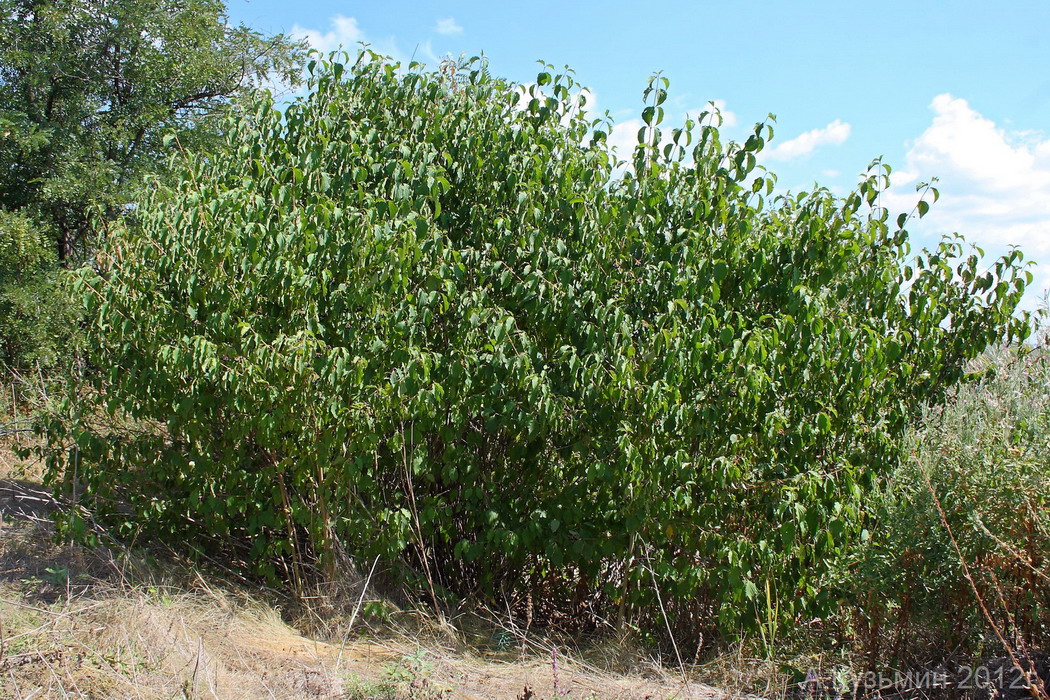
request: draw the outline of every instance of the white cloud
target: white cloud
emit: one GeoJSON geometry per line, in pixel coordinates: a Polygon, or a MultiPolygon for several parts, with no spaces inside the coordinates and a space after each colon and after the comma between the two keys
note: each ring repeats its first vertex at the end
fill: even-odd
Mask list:
{"type": "Polygon", "coordinates": [[[330,28],[326,31],[320,29],[303,27],[297,24],[292,27],[291,33],[294,37],[306,39],[310,46],[324,54],[337,50],[345,50],[352,56],[356,55],[361,43],[368,44],[373,51],[406,65],[412,56],[424,58],[436,64],[438,60],[433,51],[429,40],[419,43],[411,56],[402,51],[393,36],[377,39],[368,35],[361,27],[356,18],[339,15],[330,18],[330,28]]]}
{"type": "Polygon", "coordinates": [[[616,152],[620,159],[629,160],[638,142],[637,136],[638,131],[645,125],[640,117],[615,123],[608,137],[607,142],[616,152]]]}
{"type": "Polygon", "coordinates": [[[437,33],[445,35],[450,35],[461,34],[463,31],[463,27],[457,23],[455,19],[451,17],[443,18],[438,20],[434,28],[437,33]]]}
{"type": "Polygon", "coordinates": [[[840,145],[848,139],[851,133],[851,125],[837,119],[822,128],[818,128],[808,131],[794,138],[779,144],[762,154],[764,159],[786,161],[809,154],[819,147],[825,145],[840,145]]]}
{"type": "MultiPolygon", "coordinates": [[[[423,58],[432,67],[436,67],[440,64],[442,59],[436,55],[430,39],[426,39],[417,45],[410,60],[422,61],[423,58]]],[[[408,62],[402,59],[397,59],[402,61],[403,64],[408,62]]]]}
{"type": "MultiPolygon", "coordinates": [[[[893,187],[885,194],[883,203],[893,213],[912,210],[917,199],[913,183],[937,178],[941,197],[916,229],[934,235],[957,232],[984,248],[990,256],[999,256],[1011,245],[1019,245],[1028,257],[1044,263],[1036,272],[1035,288],[1045,290],[1050,284],[1050,136],[1033,132],[1009,132],[972,108],[967,101],[948,94],[940,94],[929,105],[935,116],[924,132],[909,145],[905,167],[893,174],[893,187]]],[[[1034,295],[1029,295],[1029,306],[1033,305],[1034,295]]]]}
{"type": "Polygon", "coordinates": [[[367,41],[366,35],[360,27],[356,18],[337,15],[330,19],[331,29],[325,33],[317,29],[305,28],[297,24],[292,27],[291,34],[296,37],[306,39],[312,48],[325,53],[341,48],[351,50],[356,48],[357,43],[367,41]]]}

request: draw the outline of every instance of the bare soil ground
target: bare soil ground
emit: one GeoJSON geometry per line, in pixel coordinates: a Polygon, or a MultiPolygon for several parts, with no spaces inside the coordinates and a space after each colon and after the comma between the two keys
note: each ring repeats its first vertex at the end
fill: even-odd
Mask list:
{"type": "Polygon", "coordinates": [[[308,638],[287,624],[273,601],[217,580],[189,566],[174,577],[161,571],[156,563],[130,559],[127,551],[55,544],[49,513],[56,505],[41,488],[33,465],[22,464],[0,445],[0,698],[428,698],[522,698],[529,700],[564,698],[727,698],[733,695],[682,677],[642,658],[628,674],[601,670],[579,659],[545,653],[535,644],[530,652],[489,654],[464,644],[455,634],[416,636],[388,629],[362,636],[357,628],[323,640],[308,638]]]}

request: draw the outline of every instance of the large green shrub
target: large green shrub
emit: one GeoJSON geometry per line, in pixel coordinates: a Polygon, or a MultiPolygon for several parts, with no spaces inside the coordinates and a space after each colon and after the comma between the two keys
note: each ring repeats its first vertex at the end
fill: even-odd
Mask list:
{"type": "Polygon", "coordinates": [[[71,436],[75,450],[52,454],[52,478],[78,487],[96,518],[206,548],[244,544],[256,569],[301,584],[306,577],[336,577],[341,555],[400,563],[442,594],[543,593],[556,608],[639,611],[654,601],[654,582],[673,613],[732,628],[749,623],[768,598],[786,618],[829,605],[824,585],[839,551],[861,536],[865,491],[895,460],[907,417],[960,379],[964,364],[988,344],[1028,329],[1012,315],[1026,276],[1013,255],[982,275],[975,258],[950,266],[962,244],[950,240],[905,268],[908,234],[875,204],[890,169],[877,166],[854,194],[838,200],[824,189],[769,201],[774,181],[755,162],[773,129],[761,123],[743,145],[720,141],[717,112],[661,133],[666,81],[650,84],[639,145],[623,176],[606,144],[607,122],[589,118],[573,77],[542,72],[529,88],[492,78],[478,62],[464,64],[455,76],[390,65],[365,52],[353,65],[315,64],[309,95],[280,113],[264,102],[228,123],[226,154],[182,157],[182,182],[155,190],[139,209],[140,227],[114,232],[97,271],[83,276],[96,372],[50,435],[54,446],[71,436]]]}

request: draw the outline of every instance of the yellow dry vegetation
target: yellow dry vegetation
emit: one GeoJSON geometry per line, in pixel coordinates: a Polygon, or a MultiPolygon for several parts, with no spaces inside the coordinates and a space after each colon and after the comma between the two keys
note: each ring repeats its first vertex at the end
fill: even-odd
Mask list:
{"type": "Polygon", "coordinates": [[[0,698],[223,698],[419,698],[724,698],[730,696],[702,683],[682,682],[680,675],[643,659],[632,660],[628,674],[599,669],[578,657],[557,656],[556,672],[549,649],[533,639],[511,653],[486,653],[466,642],[466,634],[425,619],[412,628],[390,624],[363,637],[358,629],[347,635],[345,623],[328,621],[326,639],[306,637],[283,620],[278,601],[174,559],[163,563],[118,547],[90,549],[81,546],[55,544],[48,514],[55,506],[38,482],[39,475],[0,447],[0,698]]]}

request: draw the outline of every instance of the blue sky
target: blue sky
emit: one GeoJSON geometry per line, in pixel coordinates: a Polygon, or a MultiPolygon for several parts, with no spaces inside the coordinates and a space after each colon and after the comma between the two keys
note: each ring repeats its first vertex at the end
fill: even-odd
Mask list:
{"type": "Polygon", "coordinates": [[[993,255],[1019,244],[1030,258],[1043,261],[1027,306],[1035,307],[1038,293],[1050,287],[1050,0],[994,4],[986,1],[845,3],[841,2],[593,2],[371,2],[228,0],[231,18],[264,31],[297,33],[324,51],[365,41],[403,61],[412,56],[431,65],[447,54],[487,55],[493,73],[524,82],[534,79],[540,59],[559,67],[568,65],[593,92],[599,111],[608,110],[621,125],[613,140],[628,146],[635,131],[647,77],[658,70],[671,81],[667,118],[675,122],[715,101],[727,113],[727,137],[744,137],[753,123],[774,112],[776,136],[764,161],[785,189],[800,190],[816,181],[844,193],[873,158],[880,156],[894,168],[893,187],[884,200],[894,214],[914,206],[916,182],[939,176],[942,198],[914,230],[921,245],[937,241],[938,234],[958,231],[993,255]]]}

